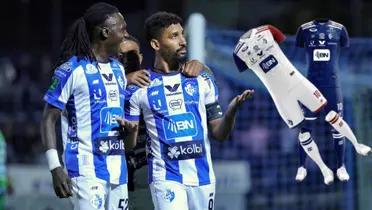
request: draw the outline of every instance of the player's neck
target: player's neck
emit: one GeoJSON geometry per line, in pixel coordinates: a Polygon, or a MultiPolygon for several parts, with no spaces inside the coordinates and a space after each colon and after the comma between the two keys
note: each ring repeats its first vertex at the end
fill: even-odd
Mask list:
{"type": "Polygon", "coordinates": [[[92,44],[92,50],[94,55],[99,63],[106,63],[110,62],[110,52],[105,45],[98,43],[94,43],[96,44],[92,44]]]}
{"type": "Polygon", "coordinates": [[[154,68],[155,70],[164,73],[169,73],[177,71],[177,72],[180,71],[181,67],[180,63],[178,62],[171,62],[167,61],[162,57],[158,55],[155,57],[154,68]]]}

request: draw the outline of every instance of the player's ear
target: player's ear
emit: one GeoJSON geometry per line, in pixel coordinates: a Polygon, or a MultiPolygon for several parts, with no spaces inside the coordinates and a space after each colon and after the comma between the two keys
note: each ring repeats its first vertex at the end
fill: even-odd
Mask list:
{"type": "Polygon", "coordinates": [[[154,39],[151,39],[150,43],[151,47],[156,51],[160,49],[159,48],[160,44],[159,44],[158,40],[154,39]]]}
{"type": "Polygon", "coordinates": [[[109,35],[109,29],[105,27],[102,27],[100,33],[100,34],[103,39],[107,39],[109,35]]]}
{"type": "Polygon", "coordinates": [[[141,53],[139,53],[139,63],[141,64],[143,60],[143,54],[141,53]]]}

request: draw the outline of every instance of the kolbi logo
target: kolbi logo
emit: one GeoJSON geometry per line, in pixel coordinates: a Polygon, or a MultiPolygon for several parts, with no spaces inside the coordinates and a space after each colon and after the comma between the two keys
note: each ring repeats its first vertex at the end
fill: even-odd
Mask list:
{"type": "Polygon", "coordinates": [[[101,155],[119,155],[124,154],[125,149],[123,140],[120,139],[116,136],[112,136],[108,137],[105,137],[99,138],[95,140],[95,152],[101,155]]]}
{"type": "Polygon", "coordinates": [[[165,157],[169,160],[182,160],[199,158],[204,156],[205,152],[203,141],[188,141],[184,142],[180,142],[174,143],[168,146],[169,147],[165,150],[166,152],[165,157]]]}
{"type": "Polygon", "coordinates": [[[278,63],[278,62],[274,56],[272,55],[270,55],[267,57],[259,63],[260,66],[262,70],[266,73],[268,72],[275,67],[278,63]]]}
{"type": "Polygon", "coordinates": [[[330,50],[328,49],[315,49],[313,52],[313,60],[316,61],[330,61],[330,50]]]}

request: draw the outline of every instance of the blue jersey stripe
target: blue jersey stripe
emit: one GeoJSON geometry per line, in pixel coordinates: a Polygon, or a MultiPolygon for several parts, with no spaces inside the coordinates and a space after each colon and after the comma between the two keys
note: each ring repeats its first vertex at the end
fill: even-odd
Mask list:
{"type": "Polygon", "coordinates": [[[66,106],[66,108],[68,116],[68,129],[67,138],[68,140],[66,144],[65,151],[65,163],[66,167],[69,177],[75,177],[79,176],[79,165],[77,156],[78,154],[78,149],[79,143],[77,135],[77,131],[76,120],[72,123],[72,119],[76,119],[76,116],[75,101],[73,96],[71,96],[66,106]]]}
{"type": "MultiPolygon", "coordinates": [[[[165,142],[160,142],[160,154],[163,156],[167,154],[163,147],[166,145],[170,145],[176,141],[173,139],[166,139],[163,128],[163,120],[168,120],[164,116],[170,115],[169,114],[167,109],[167,105],[165,97],[164,88],[164,84],[152,87],[149,87],[147,92],[148,102],[151,108],[154,117],[159,140],[165,142]],[[157,95],[150,94],[154,91],[158,91],[157,95]]],[[[177,160],[167,160],[167,158],[163,157],[164,162],[165,160],[166,174],[166,180],[171,180],[183,183],[182,182],[182,177],[179,172],[179,164],[177,160]]],[[[151,80],[158,78],[163,83],[163,78],[155,73],[151,72],[151,80]]]]}
{"type": "MultiPolygon", "coordinates": [[[[184,92],[183,94],[185,103],[186,111],[194,114],[195,116],[196,122],[201,122],[196,124],[198,132],[197,135],[192,138],[193,141],[197,140],[198,141],[202,140],[204,146],[203,150],[205,150],[204,131],[202,124],[202,120],[198,106],[200,101],[199,87],[198,82],[196,78],[186,78],[182,76],[182,84],[184,92]]],[[[199,181],[199,185],[210,184],[209,167],[206,154],[205,153],[204,157],[195,159],[195,163],[198,177],[199,181]]]]}
{"type": "MultiPolygon", "coordinates": [[[[87,80],[89,88],[89,92],[92,93],[90,97],[90,101],[91,106],[101,106],[99,107],[95,107],[94,110],[102,110],[102,108],[107,107],[107,102],[99,103],[100,104],[92,102],[98,98],[106,98],[106,92],[99,70],[95,73],[91,74],[87,73],[87,71],[83,71],[85,72],[85,76],[87,80]]],[[[92,139],[92,151],[94,154],[93,160],[96,177],[105,180],[109,181],[110,176],[107,169],[106,156],[95,154],[94,142],[97,138],[101,137],[100,132],[100,123],[92,123],[92,129],[91,133],[92,139]]],[[[93,107],[91,107],[91,122],[100,122],[100,113],[92,111],[93,107]]],[[[86,63],[84,63],[83,65],[86,70],[86,63]]],[[[97,65],[97,69],[98,67],[97,62],[92,65],[97,65]]]]}
{"type": "MultiPolygon", "coordinates": [[[[123,73],[118,65],[116,60],[113,60],[111,63],[111,67],[112,69],[118,84],[119,84],[119,93],[125,93],[125,89],[126,85],[124,82],[124,77],[123,73]]],[[[119,180],[120,183],[127,183],[127,168],[125,155],[122,155],[121,158],[121,168],[119,180]]],[[[120,107],[124,107],[125,103],[125,95],[119,95],[120,105],[120,107]]]]}

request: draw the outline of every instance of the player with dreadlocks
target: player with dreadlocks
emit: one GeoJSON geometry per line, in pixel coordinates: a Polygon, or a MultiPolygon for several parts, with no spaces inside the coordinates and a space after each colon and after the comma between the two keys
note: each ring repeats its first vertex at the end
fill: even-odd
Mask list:
{"type": "MultiPolygon", "coordinates": [[[[72,196],[72,200],[75,210],[80,209],[88,210],[95,209],[126,209],[128,203],[127,180],[127,170],[124,147],[130,148],[134,145],[123,140],[123,132],[115,118],[123,116],[123,111],[126,83],[124,68],[116,58],[120,43],[127,34],[126,23],[122,15],[116,7],[106,3],[96,3],[87,9],[83,16],[76,20],[72,25],[62,45],[60,56],[57,61],[51,84],[44,97],[46,103],[41,124],[42,141],[46,150],[46,155],[53,180],[53,184],[56,195],[61,198],[66,198],[72,196]],[[60,115],[64,150],[64,170],[61,166],[56,147],[55,123],[60,115]]],[[[126,121],[121,121],[127,135],[138,128],[126,121]]]]}

